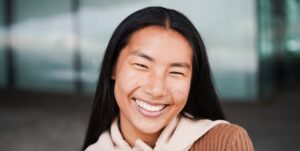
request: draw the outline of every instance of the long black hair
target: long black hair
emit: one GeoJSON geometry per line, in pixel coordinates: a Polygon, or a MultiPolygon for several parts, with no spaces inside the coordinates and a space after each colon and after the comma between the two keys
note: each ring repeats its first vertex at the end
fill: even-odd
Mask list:
{"type": "Polygon", "coordinates": [[[96,142],[100,134],[109,128],[114,118],[119,115],[119,109],[116,102],[114,92],[114,80],[111,79],[112,74],[121,50],[127,43],[131,35],[138,30],[148,26],[161,26],[161,27],[174,30],[182,34],[189,42],[193,50],[193,64],[191,85],[188,100],[182,112],[180,113],[186,112],[196,118],[205,118],[213,120],[220,119],[224,119],[224,115],[221,108],[216,92],[214,88],[205,47],[200,35],[189,19],[179,12],[178,11],[161,7],[149,7],[142,9],[135,12],[122,21],[113,33],[105,52],[99,77],[91,114],[83,147],[83,150],[90,145],[96,142]]]}

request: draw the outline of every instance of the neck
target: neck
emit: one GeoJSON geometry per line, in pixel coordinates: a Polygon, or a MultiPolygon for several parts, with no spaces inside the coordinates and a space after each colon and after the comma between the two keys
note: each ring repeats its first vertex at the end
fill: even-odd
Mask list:
{"type": "Polygon", "coordinates": [[[161,132],[161,131],[152,134],[144,133],[140,131],[134,127],[127,123],[125,122],[129,122],[127,120],[123,120],[119,119],[119,127],[123,136],[126,141],[131,147],[135,146],[135,143],[138,138],[147,144],[152,147],[154,147],[157,140],[161,132]]]}

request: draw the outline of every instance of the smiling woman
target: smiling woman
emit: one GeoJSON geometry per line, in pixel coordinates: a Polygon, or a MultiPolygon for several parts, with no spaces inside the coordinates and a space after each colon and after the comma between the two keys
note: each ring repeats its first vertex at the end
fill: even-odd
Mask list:
{"type": "Polygon", "coordinates": [[[211,78],[205,47],[196,29],[186,17],[177,11],[160,7],[150,7],[138,11],[126,18],[117,28],[113,34],[105,53],[89,124],[83,150],[89,151],[116,150],[168,151],[203,150],[253,150],[251,140],[243,128],[225,121],[211,78]]]}
{"type": "Polygon", "coordinates": [[[186,39],[177,32],[170,29],[166,29],[158,26],[149,26],[135,32],[130,39],[127,45],[122,49],[116,65],[115,74],[113,75],[115,82],[115,95],[117,103],[120,109],[120,127],[126,140],[127,137],[129,142],[133,147],[135,139],[141,139],[147,142],[153,146],[155,145],[155,141],[159,135],[161,129],[162,129],[170,122],[172,118],[177,116],[187,102],[192,74],[192,69],[183,65],[192,66],[192,48],[186,39]],[[141,136],[134,136],[137,138],[132,138],[128,135],[136,134],[137,132],[141,136]],[[180,66],[173,66],[175,65],[182,65],[180,66]],[[149,137],[151,135],[154,137],[149,137]]]}

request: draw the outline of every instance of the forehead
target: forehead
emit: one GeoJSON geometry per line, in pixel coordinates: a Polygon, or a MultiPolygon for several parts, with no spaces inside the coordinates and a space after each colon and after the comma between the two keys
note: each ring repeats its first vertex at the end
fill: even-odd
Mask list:
{"type": "Polygon", "coordinates": [[[155,57],[156,56],[160,57],[164,55],[164,59],[168,59],[181,60],[191,62],[193,50],[190,44],[186,38],[178,32],[172,29],[162,27],[158,26],[150,26],[143,28],[133,33],[130,38],[126,47],[130,50],[133,51],[142,51],[142,52],[155,57]]]}
{"type": "Polygon", "coordinates": [[[173,42],[178,42],[180,41],[186,44],[186,45],[190,45],[187,39],[180,33],[173,29],[156,25],[152,25],[140,29],[134,32],[133,33],[129,39],[129,43],[144,41],[145,39],[150,40],[148,39],[152,39],[162,40],[163,38],[167,38],[174,37],[168,40],[171,40],[169,41],[170,43],[173,39],[173,42]]]}

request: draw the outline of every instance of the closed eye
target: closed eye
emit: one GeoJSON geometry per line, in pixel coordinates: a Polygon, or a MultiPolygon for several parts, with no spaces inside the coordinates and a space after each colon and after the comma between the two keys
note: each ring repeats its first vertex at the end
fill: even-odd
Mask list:
{"type": "Polygon", "coordinates": [[[185,76],[185,74],[181,72],[180,72],[172,71],[174,72],[169,72],[174,75],[178,75],[185,76]]]}
{"type": "Polygon", "coordinates": [[[142,68],[147,69],[148,69],[148,66],[147,66],[143,64],[138,63],[134,63],[134,65],[135,65],[142,68]]]}

